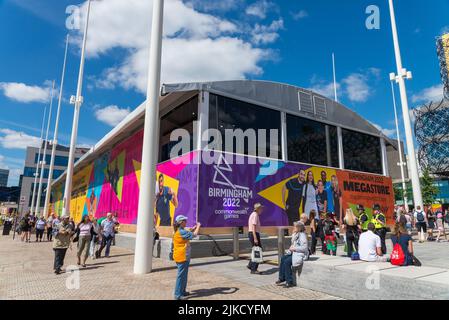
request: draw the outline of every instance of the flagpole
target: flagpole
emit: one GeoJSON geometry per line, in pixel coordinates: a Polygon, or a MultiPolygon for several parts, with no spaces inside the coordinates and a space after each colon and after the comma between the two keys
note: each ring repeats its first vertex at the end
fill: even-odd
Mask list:
{"type": "Polygon", "coordinates": [[[82,46],[81,53],[80,66],[78,78],[77,91],[76,96],[72,96],[70,101],[74,106],[74,114],[71,135],[70,147],[68,163],[66,174],[66,179],[64,192],[63,205],[62,215],[70,215],[70,205],[72,186],[73,173],[75,153],[77,137],[79,116],[80,112],[80,108],[83,102],[82,91],[83,75],[84,71],[85,53],[89,20],[90,11],[91,5],[91,0],[88,0],[86,19],[82,46]]]}
{"type": "Polygon", "coordinates": [[[146,274],[152,271],[153,234],[154,214],[154,203],[156,172],[156,166],[158,151],[159,105],[160,89],[161,60],[163,24],[164,0],[153,0],[153,7],[152,34],[151,36],[148,81],[143,142],[142,159],[140,188],[135,248],[134,269],[134,274],[146,274]]]}
{"type": "Polygon", "coordinates": [[[53,81],[51,95],[49,112],[46,131],[45,142],[42,160],[41,163],[41,173],[39,179],[39,184],[37,196],[36,201],[35,215],[39,217],[40,211],[40,207],[42,192],[42,187],[46,162],[46,155],[48,142],[48,138],[51,122],[52,112],[52,108],[55,86],[55,81],[53,81]]]}
{"type": "Polygon", "coordinates": [[[337,87],[336,74],[336,70],[335,57],[334,53],[332,53],[333,71],[333,77],[334,89],[334,93],[335,101],[338,102],[337,87]]]}
{"type": "Polygon", "coordinates": [[[51,158],[48,177],[47,181],[46,198],[45,196],[44,210],[43,214],[46,219],[48,217],[48,213],[51,191],[52,178],[53,174],[56,149],[58,142],[57,140],[58,134],[59,123],[61,107],[64,82],[68,49],[69,37],[68,33],[66,37],[66,42],[64,58],[60,87],[57,112],[53,137],[51,158]]]}
{"type": "Polygon", "coordinates": [[[42,120],[41,130],[40,143],[39,147],[38,156],[36,163],[36,169],[34,173],[34,177],[35,177],[33,186],[32,199],[30,210],[31,215],[32,214],[34,213],[35,197],[36,195],[37,181],[39,174],[39,166],[42,149],[44,129],[45,124],[46,112],[47,107],[45,104],[44,112],[42,120]]]}

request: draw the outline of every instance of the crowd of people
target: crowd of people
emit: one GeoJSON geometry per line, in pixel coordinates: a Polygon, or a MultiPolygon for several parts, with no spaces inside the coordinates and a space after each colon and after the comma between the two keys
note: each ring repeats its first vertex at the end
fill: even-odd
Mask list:
{"type": "MultiPolygon", "coordinates": [[[[301,270],[303,264],[311,255],[315,255],[318,241],[320,241],[322,254],[337,256],[337,240],[341,239],[344,244],[345,255],[353,260],[360,260],[368,262],[388,262],[402,266],[421,266],[421,262],[414,256],[412,232],[413,228],[418,231],[418,242],[439,241],[442,236],[446,236],[444,226],[445,221],[449,220],[449,213],[444,214],[441,210],[428,209],[425,213],[419,205],[409,213],[402,208],[396,208],[394,215],[395,222],[393,230],[388,227],[386,217],[382,211],[380,205],[376,204],[372,207],[372,213],[368,214],[362,204],[356,206],[357,214],[350,208],[346,209],[340,220],[331,212],[318,212],[312,208],[308,215],[302,214],[299,221],[292,222],[294,229],[291,240],[291,245],[282,258],[279,267],[279,278],[276,284],[289,288],[295,286],[293,279],[294,268],[301,270]],[[388,256],[386,241],[388,231],[392,231],[390,238],[393,248],[392,252],[388,256]],[[310,248],[308,238],[312,238],[310,248]],[[434,230],[438,231],[435,238],[434,230]]],[[[260,232],[261,227],[260,218],[264,208],[261,204],[257,203],[248,221],[248,237],[252,246],[262,247],[260,232]]],[[[258,270],[258,264],[250,260],[248,267],[252,274],[261,274],[258,270]]]]}
{"type": "Polygon", "coordinates": [[[81,222],[76,224],[73,218],[66,215],[60,217],[51,213],[47,219],[42,216],[37,217],[33,214],[27,213],[19,219],[16,230],[20,236],[22,242],[28,243],[32,242],[31,235],[35,233],[35,242],[43,242],[41,241],[53,242],[54,258],[54,270],[55,274],[60,274],[63,266],[67,250],[76,244],[77,266],[87,267],[86,262],[88,258],[95,259],[101,258],[102,252],[105,249],[104,257],[109,257],[110,253],[110,249],[120,225],[118,219],[112,213],[108,213],[105,217],[97,219],[88,215],[83,215],[81,222]]]}

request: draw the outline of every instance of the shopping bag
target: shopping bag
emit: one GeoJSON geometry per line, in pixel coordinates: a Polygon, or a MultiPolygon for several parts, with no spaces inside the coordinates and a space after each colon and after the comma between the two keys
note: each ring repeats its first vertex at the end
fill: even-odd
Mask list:
{"type": "Polygon", "coordinates": [[[263,252],[261,247],[255,246],[252,248],[251,257],[251,261],[254,263],[263,263],[263,252]]]}

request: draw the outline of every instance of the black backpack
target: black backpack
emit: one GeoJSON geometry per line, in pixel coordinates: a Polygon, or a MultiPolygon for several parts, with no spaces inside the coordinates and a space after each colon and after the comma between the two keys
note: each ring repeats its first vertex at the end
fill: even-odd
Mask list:
{"type": "Polygon", "coordinates": [[[418,212],[417,213],[417,221],[420,222],[424,222],[425,220],[425,219],[424,215],[422,211],[418,212]]]}

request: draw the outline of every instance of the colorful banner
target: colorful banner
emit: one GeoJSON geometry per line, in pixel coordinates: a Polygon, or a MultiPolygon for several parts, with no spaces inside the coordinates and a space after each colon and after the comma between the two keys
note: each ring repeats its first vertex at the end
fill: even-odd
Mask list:
{"type": "Polygon", "coordinates": [[[343,217],[346,209],[351,207],[357,215],[355,208],[357,204],[363,204],[366,208],[369,215],[374,204],[379,204],[391,224],[393,220],[394,198],[391,178],[370,174],[358,173],[328,168],[278,161],[270,161],[249,163],[250,157],[223,155],[218,156],[218,163],[210,165],[200,164],[199,197],[199,214],[198,219],[204,227],[238,227],[247,226],[249,216],[252,212],[255,203],[261,203],[265,208],[261,218],[261,225],[266,226],[291,226],[293,222],[299,220],[302,213],[309,215],[312,209],[316,212],[334,212],[338,220],[343,217]]]}
{"type": "MultiPolygon", "coordinates": [[[[83,215],[100,218],[110,212],[117,215],[119,222],[123,224],[136,224],[137,220],[140,180],[143,132],[141,131],[121,143],[115,146],[110,152],[103,154],[92,162],[86,165],[74,175],[72,196],[70,206],[70,213],[76,222],[80,221],[83,215]]],[[[184,164],[178,164],[171,162],[162,163],[157,166],[157,177],[163,176],[163,184],[156,184],[156,195],[148,195],[148,200],[158,202],[158,208],[160,212],[155,212],[157,225],[171,226],[175,216],[181,214],[189,217],[189,226],[193,226],[196,222],[197,208],[197,195],[198,167],[193,160],[197,153],[191,153],[182,158],[184,164]],[[158,196],[161,192],[162,196],[158,196]]],[[[64,180],[52,188],[52,211],[60,215],[62,211],[62,204],[64,180]]]]}

